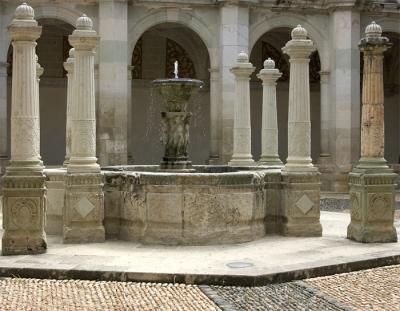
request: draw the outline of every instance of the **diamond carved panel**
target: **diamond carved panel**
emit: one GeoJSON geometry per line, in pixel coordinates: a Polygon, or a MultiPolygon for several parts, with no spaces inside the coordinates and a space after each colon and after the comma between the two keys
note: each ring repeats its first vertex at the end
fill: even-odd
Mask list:
{"type": "Polygon", "coordinates": [[[305,193],[297,202],[295,205],[302,211],[302,213],[306,215],[309,211],[313,208],[314,204],[305,193]]]}
{"type": "Polygon", "coordinates": [[[78,202],[75,208],[75,210],[83,217],[81,218],[85,218],[92,212],[95,207],[86,197],[82,197],[78,202]]]}

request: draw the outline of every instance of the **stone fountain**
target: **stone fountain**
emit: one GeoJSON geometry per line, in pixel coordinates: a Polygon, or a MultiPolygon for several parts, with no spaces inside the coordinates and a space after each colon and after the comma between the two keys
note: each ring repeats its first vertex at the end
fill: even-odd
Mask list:
{"type": "Polygon", "coordinates": [[[176,60],[175,65],[175,77],[172,79],[157,79],[152,82],[155,89],[161,97],[163,102],[163,107],[166,111],[161,112],[162,120],[161,124],[162,128],[162,141],[165,147],[165,151],[163,159],[160,165],[160,169],[164,171],[183,172],[194,172],[191,162],[188,160],[189,128],[189,123],[192,116],[192,112],[187,112],[187,108],[191,97],[203,86],[203,82],[199,80],[180,78],[178,76],[178,63],[176,60]]]}

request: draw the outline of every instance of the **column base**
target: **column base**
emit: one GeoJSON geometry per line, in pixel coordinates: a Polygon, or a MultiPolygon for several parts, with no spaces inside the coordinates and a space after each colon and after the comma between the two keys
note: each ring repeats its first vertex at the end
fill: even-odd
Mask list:
{"type": "Polygon", "coordinates": [[[30,255],[41,254],[46,253],[47,249],[47,245],[46,238],[45,234],[37,233],[36,234],[30,233],[29,235],[10,232],[8,233],[4,233],[2,240],[2,255],[5,256],[26,255],[30,255]]]}
{"type": "Polygon", "coordinates": [[[367,228],[363,228],[360,223],[356,224],[357,223],[351,223],[347,229],[347,238],[354,241],[364,243],[392,243],[398,241],[397,234],[395,227],[381,228],[378,227],[374,228],[371,225],[367,228]]]}
{"type": "Polygon", "coordinates": [[[208,165],[219,165],[221,164],[221,160],[219,156],[210,156],[209,160],[208,161],[208,165]]]}
{"type": "Polygon", "coordinates": [[[63,239],[64,243],[96,243],[105,241],[105,232],[103,224],[104,216],[104,205],[103,178],[102,174],[83,173],[81,174],[67,174],[66,179],[66,192],[65,205],[63,213],[63,239]]]}
{"type": "MultiPolygon", "coordinates": [[[[39,254],[46,252],[47,247],[46,236],[44,229],[46,205],[45,196],[45,177],[42,173],[40,176],[37,172],[32,172],[33,176],[8,176],[7,174],[2,178],[3,190],[3,223],[4,233],[2,239],[2,255],[16,255],[39,254]]],[[[30,175],[29,170],[24,175],[30,175]]]]}
{"type": "Polygon", "coordinates": [[[367,243],[374,243],[397,242],[397,233],[394,225],[395,185],[397,177],[389,167],[382,165],[382,160],[376,159],[376,161],[365,161],[365,158],[349,175],[350,194],[351,206],[351,222],[348,227],[347,232],[347,237],[358,242],[367,243]]]}
{"type": "Polygon", "coordinates": [[[253,166],[256,164],[251,155],[250,154],[248,155],[233,155],[231,160],[228,163],[229,166],[253,166]]]}
{"type": "Polygon", "coordinates": [[[103,243],[105,240],[105,230],[103,226],[85,228],[81,228],[77,226],[71,227],[64,227],[63,234],[63,244],[69,244],[92,243],[103,243]]]}
{"type": "Polygon", "coordinates": [[[69,161],[67,168],[68,173],[74,174],[87,173],[99,173],[100,171],[101,170],[96,157],[85,157],[81,158],[77,157],[71,157],[69,161]]]}
{"type": "Polygon", "coordinates": [[[265,166],[278,166],[282,167],[284,165],[278,156],[261,156],[260,160],[258,161],[258,165],[265,166]]]}
{"type": "Polygon", "coordinates": [[[282,198],[282,218],[281,233],[286,236],[307,237],[317,237],[322,236],[322,227],[320,223],[320,174],[317,172],[282,172],[283,187],[282,198]]]}

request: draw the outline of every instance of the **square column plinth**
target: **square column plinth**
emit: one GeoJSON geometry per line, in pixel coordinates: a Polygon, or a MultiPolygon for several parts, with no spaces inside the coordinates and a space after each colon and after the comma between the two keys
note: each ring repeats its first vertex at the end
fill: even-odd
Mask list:
{"type": "Polygon", "coordinates": [[[2,239],[2,255],[28,255],[45,253],[47,248],[46,239],[46,235],[44,230],[45,214],[45,176],[41,174],[34,176],[5,176],[2,178],[3,190],[3,223],[4,233],[2,239]]]}
{"type": "Polygon", "coordinates": [[[347,232],[347,238],[363,243],[386,242],[397,242],[397,234],[394,225],[395,187],[395,182],[397,178],[397,174],[393,173],[390,168],[385,171],[361,169],[356,168],[349,175],[350,194],[351,204],[351,222],[348,227],[347,232]]]}
{"type": "Polygon", "coordinates": [[[103,176],[102,174],[94,173],[86,173],[84,174],[67,174],[66,181],[66,199],[64,211],[64,224],[63,233],[64,243],[76,243],[105,242],[105,232],[103,224],[104,212],[103,176]]]}
{"type": "Polygon", "coordinates": [[[282,174],[283,189],[282,196],[282,213],[281,218],[282,220],[281,233],[286,236],[317,237],[322,236],[322,227],[320,223],[320,173],[316,172],[291,172],[283,171],[282,174]]]}

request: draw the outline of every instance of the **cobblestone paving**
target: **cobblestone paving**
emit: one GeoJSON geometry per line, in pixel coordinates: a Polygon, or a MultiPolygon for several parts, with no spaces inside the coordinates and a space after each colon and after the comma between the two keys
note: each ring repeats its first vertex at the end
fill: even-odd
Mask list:
{"type": "Polygon", "coordinates": [[[231,310],[244,311],[289,311],[293,310],[322,311],[341,311],[345,309],[330,302],[324,298],[308,290],[304,287],[294,282],[290,283],[274,284],[268,286],[248,288],[249,287],[229,287],[213,286],[211,287],[220,297],[231,305],[231,310]]]}
{"type": "Polygon", "coordinates": [[[305,282],[312,286],[322,291],[338,301],[356,310],[400,310],[400,265],[390,266],[350,273],[318,278],[310,279],[305,282]]]}
{"type": "Polygon", "coordinates": [[[24,279],[1,279],[0,284],[0,310],[14,310],[22,311],[29,310],[52,311],[65,310],[69,311],[80,310],[97,311],[120,310],[126,311],[131,310],[150,311],[192,311],[196,310],[215,311],[220,309],[196,286],[185,286],[181,285],[136,283],[79,281],[69,280],[65,281],[24,279]]]}

